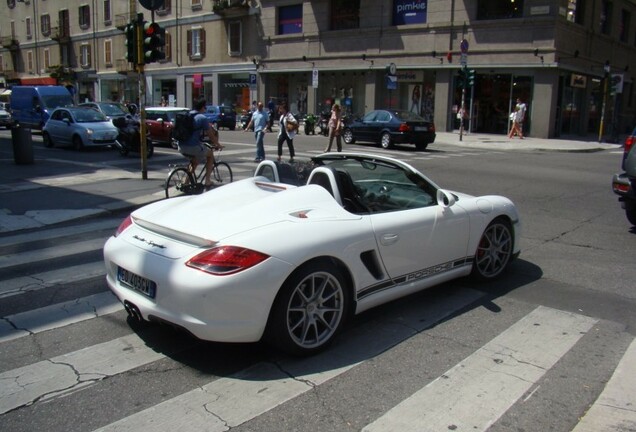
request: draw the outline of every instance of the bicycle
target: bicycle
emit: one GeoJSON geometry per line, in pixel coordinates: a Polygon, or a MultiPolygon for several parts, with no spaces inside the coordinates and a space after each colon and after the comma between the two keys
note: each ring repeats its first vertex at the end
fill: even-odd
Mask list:
{"type": "MultiPolygon", "coordinates": [[[[165,183],[165,192],[166,198],[188,195],[199,194],[206,190],[204,180],[205,164],[200,162],[200,168],[195,177],[189,170],[187,165],[180,164],[172,165],[168,165],[171,169],[165,183]]],[[[216,183],[216,187],[233,181],[233,174],[229,164],[221,161],[220,154],[220,149],[216,150],[209,144],[204,142],[203,144],[215,151],[214,164],[212,170],[212,179],[216,183]]]]}

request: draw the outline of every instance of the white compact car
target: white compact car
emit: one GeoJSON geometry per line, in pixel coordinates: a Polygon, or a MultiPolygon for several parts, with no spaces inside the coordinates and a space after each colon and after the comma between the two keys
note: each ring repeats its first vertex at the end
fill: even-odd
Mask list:
{"type": "Polygon", "coordinates": [[[350,315],[455,278],[471,275],[485,281],[499,276],[519,253],[520,220],[513,202],[502,196],[473,196],[444,190],[406,163],[387,157],[350,153],[328,153],[313,158],[310,164],[287,165],[263,160],[252,177],[214,189],[201,195],[177,197],[150,204],[133,212],[106,243],[104,250],[108,285],[135,318],[172,324],[204,340],[230,342],[252,342],[264,339],[287,352],[300,355],[314,354],[328,346],[350,315]]]}

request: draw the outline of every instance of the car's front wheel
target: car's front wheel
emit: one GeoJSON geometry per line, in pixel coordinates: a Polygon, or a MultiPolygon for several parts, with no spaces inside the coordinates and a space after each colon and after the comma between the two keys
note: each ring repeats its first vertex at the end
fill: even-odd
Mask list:
{"type": "Polygon", "coordinates": [[[343,139],[346,144],[354,144],[355,142],[351,129],[347,128],[345,128],[343,132],[343,139]]]}
{"type": "Polygon", "coordinates": [[[387,132],[383,132],[381,136],[381,147],[385,149],[388,149],[392,147],[391,135],[387,132]]]}
{"type": "Polygon", "coordinates": [[[84,146],[82,139],[79,135],[75,135],[72,140],[73,149],[77,151],[83,150],[84,146]]]}
{"type": "Polygon", "coordinates": [[[345,280],[339,270],[334,266],[325,262],[315,262],[301,267],[290,276],[281,289],[271,311],[267,332],[268,341],[282,350],[293,355],[312,355],[326,348],[332,341],[344,324],[349,306],[349,295],[345,285],[345,280]]]}
{"type": "Polygon", "coordinates": [[[54,145],[49,133],[47,132],[43,132],[43,142],[44,146],[48,148],[52,148],[54,145]]]}
{"type": "Polygon", "coordinates": [[[475,278],[482,280],[490,280],[495,278],[503,272],[511,260],[514,240],[510,223],[501,217],[491,222],[484,231],[480,240],[476,251],[473,265],[472,274],[475,278]]]}

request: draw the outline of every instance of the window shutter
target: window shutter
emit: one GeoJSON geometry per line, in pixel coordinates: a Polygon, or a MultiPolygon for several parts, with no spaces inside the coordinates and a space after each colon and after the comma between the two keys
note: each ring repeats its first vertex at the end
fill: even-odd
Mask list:
{"type": "Polygon", "coordinates": [[[201,28],[200,33],[200,43],[201,57],[205,57],[206,49],[206,33],[204,28],[201,28]]]}
{"type": "Polygon", "coordinates": [[[87,51],[87,66],[89,66],[90,67],[92,63],[91,62],[91,48],[92,48],[89,44],[87,51]]]}
{"type": "Polygon", "coordinates": [[[171,61],[172,43],[171,38],[171,34],[167,32],[165,34],[165,48],[164,46],[165,60],[167,61],[171,61]]]}
{"type": "Polygon", "coordinates": [[[187,54],[188,56],[192,56],[192,31],[190,30],[188,30],[186,40],[187,38],[187,54]]]}

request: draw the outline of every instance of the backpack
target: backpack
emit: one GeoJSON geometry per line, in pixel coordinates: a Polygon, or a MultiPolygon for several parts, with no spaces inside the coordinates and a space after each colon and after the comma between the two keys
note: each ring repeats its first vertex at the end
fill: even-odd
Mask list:
{"type": "Polygon", "coordinates": [[[195,122],[194,118],[197,113],[185,112],[180,112],[176,114],[173,131],[173,138],[181,143],[188,141],[191,137],[195,131],[195,122]]]}

